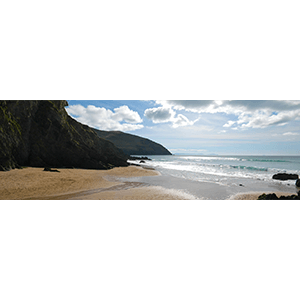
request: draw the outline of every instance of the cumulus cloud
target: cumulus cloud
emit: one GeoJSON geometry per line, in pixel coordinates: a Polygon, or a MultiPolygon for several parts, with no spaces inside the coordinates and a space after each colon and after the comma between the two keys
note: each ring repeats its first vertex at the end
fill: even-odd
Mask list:
{"type": "Polygon", "coordinates": [[[194,124],[198,119],[194,121],[190,121],[187,117],[181,114],[176,115],[176,113],[172,108],[168,107],[159,107],[157,108],[151,108],[146,110],[144,114],[145,116],[146,117],[154,123],[166,123],[171,122],[173,128],[176,128],[184,126],[189,126],[194,124]]]}
{"type": "Polygon", "coordinates": [[[155,101],[164,108],[182,111],[183,110],[201,114],[202,113],[211,113],[209,114],[223,113],[229,115],[235,115],[238,119],[238,121],[230,120],[222,127],[229,128],[230,126],[232,129],[241,128],[264,128],[270,126],[283,126],[294,120],[298,120],[300,117],[300,100],[292,101],[288,100],[226,100],[222,101],[204,100],[159,100],[155,101]],[[232,128],[235,123],[236,123],[238,127],[232,128]]]}
{"type": "Polygon", "coordinates": [[[144,112],[145,117],[146,117],[154,123],[164,123],[169,122],[174,118],[176,114],[175,111],[170,108],[166,107],[160,107],[158,108],[152,108],[145,110],[145,114],[144,112]]]}
{"type": "Polygon", "coordinates": [[[96,107],[92,105],[85,107],[81,105],[74,105],[66,108],[67,112],[77,120],[82,123],[101,130],[124,131],[132,131],[143,128],[144,126],[137,123],[142,123],[142,120],[137,112],[130,110],[127,106],[123,106],[114,109],[114,112],[108,109],[101,107],[96,107]]]}

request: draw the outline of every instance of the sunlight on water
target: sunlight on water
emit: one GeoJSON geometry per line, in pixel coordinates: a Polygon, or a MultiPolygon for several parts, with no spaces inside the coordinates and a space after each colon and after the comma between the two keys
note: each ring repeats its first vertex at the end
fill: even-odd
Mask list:
{"type": "MultiPolygon", "coordinates": [[[[185,155],[183,156],[147,156],[153,160],[151,161],[146,161],[147,165],[155,168],[163,174],[198,181],[216,182],[225,185],[234,178],[243,179],[250,179],[271,182],[273,181],[272,176],[277,173],[287,173],[300,174],[300,156],[189,156],[185,155]]],[[[289,184],[286,182],[282,184],[289,184]]]]}

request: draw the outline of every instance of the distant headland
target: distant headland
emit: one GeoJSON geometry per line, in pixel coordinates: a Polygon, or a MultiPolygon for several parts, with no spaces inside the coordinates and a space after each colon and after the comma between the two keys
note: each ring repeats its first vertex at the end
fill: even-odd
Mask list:
{"type": "Polygon", "coordinates": [[[119,131],[106,131],[96,130],[98,136],[107,140],[111,142],[120,149],[122,149],[125,154],[130,155],[172,155],[172,153],[163,146],[157,143],[145,138],[140,137],[135,135],[129,134],[119,131]]]}

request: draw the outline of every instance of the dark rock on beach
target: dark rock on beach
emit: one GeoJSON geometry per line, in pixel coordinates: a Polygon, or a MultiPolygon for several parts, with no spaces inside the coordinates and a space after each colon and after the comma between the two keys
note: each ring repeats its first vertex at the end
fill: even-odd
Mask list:
{"type": "Polygon", "coordinates": [[[274,180],[279,180],[283,181],[290,180],[298,180],[299,178],[300,177],[296,174],[291,174],[281,173],[277,173],[279,174],[275,174],[273,177],[274,180]]]}
{"type": "Polygon", "coordinates": [[[43,171],[50,172],[58,172],[58,173],[61,171],[51,169],[51,168],[46,167],[46,169],[45,167],[43,171]]]}
{"type": "Polygon", "coordinates": [[[128,166],[127,160],[129,156],[119,149],[112,143],[99,137],[92,128],[81,124],[69,116],[64,107],[68,105],[67,101],[61,100],[50,101],[46,100],[36,100],[24,101],[20,100],[8,101],[1,100],[0,103],[0,170],[6,171],[23,166],[62,168],[60,167],[94,169],[109,169],[119,166],[128,166]]]}
{"type": "Polygon", "coordinates": [[[298,193],[298,195],[283,196],[279,197],[274,193],[272,194],[263,194],[259,196],[258,200],[300,200],[300,193],[298,193]]]}
{"type": "Polygon", "coordinates": [[[300,188],[300,181],[299,178],[296,182],[296,186],[300,188]]]}

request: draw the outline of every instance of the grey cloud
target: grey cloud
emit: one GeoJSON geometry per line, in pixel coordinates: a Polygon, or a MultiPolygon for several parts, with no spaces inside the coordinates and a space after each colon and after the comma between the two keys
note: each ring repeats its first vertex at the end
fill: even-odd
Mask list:
{"type": "Polygon", "coordinates": [[[155,123],[161,123],[168,122],[175,116],[175,112],[172,109],[164,107],[158,107],[160,108],[155,108],[147,109],[144,114],[148,119],[153,121],[155,123]]]}
{"type": "Polygon", "coordinates": [[[168,107],[157,107],[159,108],[155,108],[147,109],[144,114],[150,121],[151,119],[153,123],[165,123],[170,122],[172,123],[172,127],[176,128],[179,127],[193,125],[198,119],[194,121],[190,121],[187,117],[181,114],[180,114],[176,116],[176,112],[172,109],[168,107]]]}

